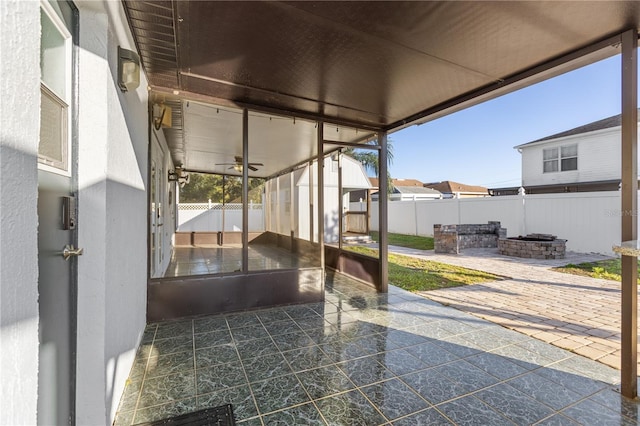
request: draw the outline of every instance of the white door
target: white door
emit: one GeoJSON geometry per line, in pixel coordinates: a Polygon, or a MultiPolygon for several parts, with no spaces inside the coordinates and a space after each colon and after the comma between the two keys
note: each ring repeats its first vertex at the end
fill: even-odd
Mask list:
{"type": "Polygon", "coordinates": [[[73,35],[77,34],[77,10],[67,2],[41,2],[41,125],[38,155],[38,181],[39,321],[38,411],[37,416],[38,424],[49,425],[75,424],[75,358],[76,354],[77,278],[77,256],[81,253],[77,248],[77,216],[74,185],[76,172],[73,166],[74,151],[72,114],[73,48],[73,35]]]}
{"type": "Polygon", "coordinates": [[[164,257],[164,246],[163,242],[164,222],[164,211],[166,204],[164,199],[165,189],[165,183],[167,179],[167,172],[164,166],[164,156],[154,135],[151,145],[151,155],[150,196],[150,259],[151,277],[160,277],[164,272],[162,269],[164,257]]]}

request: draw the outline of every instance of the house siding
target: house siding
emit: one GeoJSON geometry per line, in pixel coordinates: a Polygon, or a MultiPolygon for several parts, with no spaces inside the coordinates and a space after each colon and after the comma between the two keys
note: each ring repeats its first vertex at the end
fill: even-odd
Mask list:
{"type": "Polygon", "coordinates": [[[594,132],[550,140],[530,146],[521,146],[522,164],[522,180],[523,186],[554,185],[594,182],[620,179],[621,171],[620,127],[616,127],[594,132]],[[558,147],[577,144],[578,148],[578,169],[574,171],[543,173],[543,149],[558,147]]]}

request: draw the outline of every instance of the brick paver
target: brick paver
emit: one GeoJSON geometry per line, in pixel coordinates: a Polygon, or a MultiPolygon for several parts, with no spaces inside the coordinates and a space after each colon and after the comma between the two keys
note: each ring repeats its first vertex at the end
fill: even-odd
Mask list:
{"type": "Polygon", "coordinates": [[[504,280],[425,292],[421,293],[423,296],[504,326],[619,369],[620,365],[620,344],[621,298],[620,283],[613,281],[560,273],[552,270],[554,266],[606,259],[602,255],[567,253],[566,259],[554,260],[542,260],[511,258],[499,255],[496,249],[469,249],[458,255],[436,254],[432,251],[424,251],[391,246],[389,250],[393,252],[478,270],[504,276],[504,280]]]}

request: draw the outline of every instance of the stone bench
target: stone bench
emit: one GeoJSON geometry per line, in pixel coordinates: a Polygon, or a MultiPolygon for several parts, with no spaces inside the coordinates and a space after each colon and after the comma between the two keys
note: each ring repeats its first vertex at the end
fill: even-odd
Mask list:
{"type": "Polygon", "coordinates": [[[498,245],[498,239],[506,237],[506,229],[501,227],[500,221],[490,221],[486,224],[468,224],[448,225],[434,224],[434,248],[436,253],[441,253],[458,254],[461,250],[469,248],[496,248],[498,245]]]}

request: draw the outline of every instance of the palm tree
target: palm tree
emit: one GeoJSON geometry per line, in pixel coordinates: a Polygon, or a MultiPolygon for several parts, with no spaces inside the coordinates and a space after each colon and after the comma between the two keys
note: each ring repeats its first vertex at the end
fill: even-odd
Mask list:
{"type": "MultiPolygon", "coordinates": [[[[364,150],[350,147],[345,149],[343,152],[361,163],[364,167],[366,171],[371,172],[377,177],[379,177],[379,156],[377,151],[371,150],[364,150]]],[[[392,164],[394,156],[393,149],[393,143],[390,137],[387,141],[387,165],[389,166],[392,164]]],[[[387,174],[388,186],[387,191],[389,195],[393,190],[392,180],[388,167],[387,170],[387,174]]],[[[367,143],[373,145],[377,145],[377,139],[375,139],[367,143]]]]}

